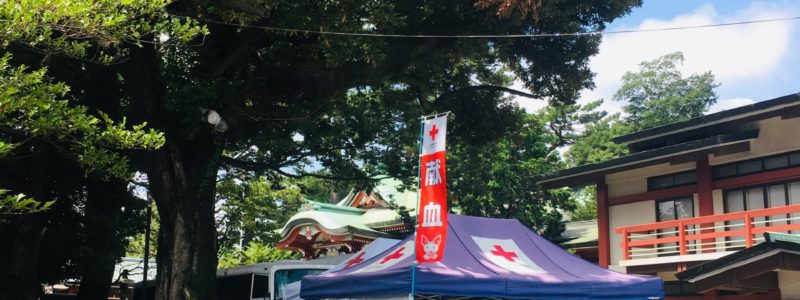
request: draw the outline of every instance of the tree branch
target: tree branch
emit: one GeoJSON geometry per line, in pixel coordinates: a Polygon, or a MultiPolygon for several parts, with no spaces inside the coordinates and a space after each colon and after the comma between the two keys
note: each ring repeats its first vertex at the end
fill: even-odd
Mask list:
{"type": "Polygon", "coordinates": [[[223,75],[228,69],[241,55],[249,54],[253,53],[251,51],[247,51],[249,48],[264,36],[264,32],[260,31],[253,36],[239,40],[244,40],[225,56],[220,62],[215,70],[214,74],[219,77],[223,75]]]}
{"type": "MultiPolygon", "coordinates": [[[[51,145],[58,152],[63,155],[71,161],[76,163],[80,163],[80,159],[71,152],[55,141],[51,140],[44,136],[34,136],[22,130],[15,129],[3,126],[0,126],[0,134],[3,134],[16,137],[23,138],[23,141],[17,144],[21,145],[33,140],[39,141],[51,145]]],[[[37,150],[21,157],[16,157],[15,159],[23,158],[36,153],[42,151],[42,149],[37,149],[37,150]]]]}
{"type": "Polygon", "coordinates": [[[547,151],[547,155],[549,155],[559,147],[560,147],[566,144],[566,139],[562,130],[555,125],[554,122],[549,122],[548,126],[556,137],[557,141],[548,147],[547,151]]]}
{"type": "Polygon", "coordinates": [[[269,16],[270,12],[269,10],[263,7],[256,6],[249,3],[245,1],[237,0],[230,1],[214,1],[223,6],[239,12],[248,14],[260,17],[265,17],[269,16]]]}
{"type": "Polygon", "coordinates": [[[462,88],[455,90],[446,92],[440,95],[434,102],[438,102],[444,99],[468,92],[477,91],[487,91],[504,92],[523,97],[535,99],[540,98],[533,94],[522,91],[510,88],[500,86],[492,85],[476,85],[462,88]]]}
{"type": "Polygon", "coordinates": [[[0,134],[4,134],[22,138],[27,138],[31,136],[25,132],[26,131],[11,128],[4,126],[0,126],[0,134]]]}
{"type": "Polygon", "coordinates": [[[292,174],[276,168],[275,172],[287,177],[298,179],[305,177],[313,177],[322,179],[342,181],[363,181],[368,180],[373,181],[391,178],[390,176],[386,175],[379,177],[374,176],[352,177],[347,177],[335,176],[319,174],[302,172],[298,172],[297,174],[292,174]]]}
{"type": "MultiPolygon", "coordinates": [[[[225,156],[223,156],[221,162],[222,164],[248,171],[257,172],[268,172],[266,171],[274,172],[286,177],[298,179],[306,177],[312,177],[331,180],[352,181],[377,180],[391,178],[388,176],[379,177],[371,176],[345,177],[303,172],[299,172],[295,174],[282,170],[280,166],[272,165],[261,162],[246,161],[225,156]]],[[[378,176],[383,174],[374,174],[378,176]]]]}

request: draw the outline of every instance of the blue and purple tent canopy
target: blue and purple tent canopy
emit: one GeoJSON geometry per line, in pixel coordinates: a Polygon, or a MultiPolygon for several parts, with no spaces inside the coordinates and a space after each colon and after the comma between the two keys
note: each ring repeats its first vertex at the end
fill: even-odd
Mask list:
{"type": "MultiPolygon", "coordinates": [[[[387,250],[400,242],[400,240],[384,238],[377,238],[377,239],[368,244],[367,246],[332,268],[322,273],[329,273],[336,272],[367,260],[380,254],[381,254],[387,250]]],[[[300,300],[301,281],[297,281],[286,286],[282,294],[283,296],[282,300],[300,300]]]]}
{"type": "MultiPolygon", "coordinates": [[[[536,234],[516,220],[511,220],[449,215],[449,224],[446,248],[441,262],[420,264],[414,268],[414,294],[462,297],[530,299],[656,299],[663,297],[663,286],[660,278],[622,274],[599,267],[567,252],[536,234]]],[[[412,293],[412,264],[414,260],[414,238],[410,236],[393,247],[372,258],[337,272],[303,277],[301,297],[305,299],[375,297],[395,296],[412,293]]]]}

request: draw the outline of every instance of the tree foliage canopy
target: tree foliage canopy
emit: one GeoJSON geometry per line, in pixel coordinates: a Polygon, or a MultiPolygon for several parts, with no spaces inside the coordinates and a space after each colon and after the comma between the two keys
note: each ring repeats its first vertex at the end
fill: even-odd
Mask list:
{"type": "Polygon", "coordinates": [[[241,248],[238,247],[230,249],[222,253],[219,259],[218,268],[227,268],[241,265],[245,265],[289,259],[301,259],[301,254],[274,248],[273,246],[255,241],[251,241],[241,248]]]}
{"type": "Polygon", "coordinates": [[[557,191],[543,191],[537,187],[535,182],[528,179],[535,175],[554,171],[563,167],[557,152],[551,150],[546,142],[548,133],[540,115],[523,115],[520,126],[503,135],[492,143],[476,146],[456,144],[448,149],[448,188],[456,210],[468,215],[518,219],[526,225],[539,229],[541,233],[548,237],[554,237],[562,231],[560,210],[569,208],[568,195],[557,191]]]}
{"type": "Polygon", "coordinates": [[[168,44],[185,43],[199,35],[207,33],[206,29],[190,18],[179,18],[172,16],[165,11],[166,6],[172,2],[167,0],[122,0],[80,1],[58,0],[49,1],[31,0],[11,1],[0,4],[0,40],[5,48],[13,44],[29,50],[50,55],[61,55],[84,61],[106,64],[119,63],[125,60],[131,45],[140,46],[144,43],[168,44]]]}
{"type": "Polygon", "coordinates": [[[682,121],[701,116],[715,103],[718,97],[714,90],[719,84],[715,83],[714,76],[710,71],[685,77],[678,69],[684,60],[682,52],[674,52],[650,61],[641,62],[639,70],[626,72],[622,78],[622,85],[614,96],[614,100],[624,103],[623,114],[613,114],[590,124],[584,130],[581,138],[571,147],[566,156],[570,165],[575,166],[602,161],[628,154],[626,148],[610,140],[615,137],[641,130],[682,121]]]}
{"type": "MultiPolygon", "coordinates": [[[[7,54],[0,59],[0,160],[9,160],[35,155],[47,147],[54,148],[60,155],[79,164],[83,170],[84,174],[95,173],[105,176],[123,179],[130,177],[129,160],[120,150],[151,150],[156,149],[165,143],[163,134],[152,129],[145,129],[146,123],[128,126],[125,119],[117,123],[101,111],[96,116],[89,113],[87,107],[75,104],[69,94],[69,87],[62,82],[54,83],[46,76],[46,69],[31,70],[23,65],[14,67],[10,63],[11,56],[7,54]]],[[[0,202],[0,213],[19,213],[39,211],[50,206],[53,202],[37,202],[32,199],[26,199],[12,204],[11,199],[22,199],[22,193],[0,202]]]]}
{"type": "Polygon", "coordinates": [[[718,85],[714,80],[714,75],[709,71],[684,77],[678,69],[685,59],[681,52],[675,52],[663,56],[652,61],[641,62],[639,72],[628,72],[622,76],[622,86],[614,95],[614,101],[625,101],[624,109],[626,121],[632,127],[629,131],[635,131],[687,120],[691,118],[702,116],[716,101],[718,97],[714,90],[718,85]]]}
{"type": "Polygon", "coordinates": [[[613,114],[613,115],[600,119],[586,125],[580,137],[576,139],[565,154],[565,159],[570,166],[578,166],[591,163],[595,163],[611,159],[622,156],[628,153],[627,148],[623,145],[618,144],[612,141],[612,138],[628,133],[630,129],[625,120],[621,119],[620,114],[613,114]]]}
{"type": "Polygon", "coordinates": [[[242,178],[227,177],[218,183],[217,192],[217,222],[216,226],[217,232],[218,251],[223,252],[233,249],[235,245],[243,246],[252,241],[265,245],[273,245],[280,237],[276,230],[280,229],[299,208],[302,203],[302,197],[300,187],[288,179],[281,182],[270,182],[264,177],[242,178]]]}
{"type": "MultiPolygon", "coordinates": [[[[81,160],[88,171],[94,165],[122,173],[103,153],[127,155],[132,167],[147,173],[160,216],[158,297],[166,299],[204,299],[215,296],[213,278],[216,254],[214,211],[217,173],[221,168],[234,172],[240,171],[274,184],[284,179],[311,176],[333,180],[346,180],[365,187],[382,176],[395,176],[412,185],[415,174],[419,115],[452,110],[455,121],[451,131],[454,149],[468,159],[475,159],[497,176],[487,189],[472,189],[466,184],[483,185],[477,169],[464,170],[464,199],[487,199],[483,193],[493,193],[507,202],[490,204],[493,200],[474,205],[458,200],[475,213],[548,216],[552,211],[518,205],[533,196],[530,188],[514,182],[514,177],[552,168],[557,160],[548,154],[552,147],[574,137],[560,133],[541,144],[545,124],[527,119],[504,98],[504,92],[546,100],[555,105],[571,104],[580,89],[593,87],[587,59],[598,51],[599,35],[513,39],[415,39],[309,34],[270,30],[261,27],[309,29],[323,31],[427,35],[507,34],[597,31],[641,2],[637,0],[593,1],[483,1],[419,2],[403,1],[211,1],[32,1],[7,2],[0,9],[0,38],[20,64],[47,66],[46,74],[62,87],[47,99],[68,101],[65,109],[85,108],[79,115],[98,120],[79,134],[93,144],[70,148],[74,135],[53,142],[81,160]],[[213,111],[220,115],[227,131],[210,125],[203,115],[213,111]],[[530,93],[509,89],[510,76],[521,81],[530,93]],[[477,149],[498,144],[491,157],[482,157],[477,149]],[[499,160],[523,160],[521,167],[499,166],[499,160]],[[329,170],[325,175],[306,171],[311,164],[329,170]],[[147,140],[152,144],[124,144],[128,139],[147,140]],[[149,127],[122,126],[124,119],[149,127]],[[491,206],[507,204],[513,211],[497,210],[491,206]],[[145,155],[135,150],[161,147],[145,155]],[[505,184],[520,190],[500,191],[505,184]]],[[[230,186],[231,191],[262,193],[265,189],[230,186]]],[[[19,145],[27,139],[14,137],[3,142],[19,145]]],[[[16,147],[20,150],[35,151],[32,147],[16,147]]],[[[558,113],[560,121],[570,119],[558,113]]]]}

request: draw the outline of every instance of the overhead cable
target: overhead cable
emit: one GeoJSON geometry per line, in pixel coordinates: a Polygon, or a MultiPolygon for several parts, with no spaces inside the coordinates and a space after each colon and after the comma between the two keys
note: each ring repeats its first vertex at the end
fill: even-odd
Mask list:
{"type": "Polygon", "coordinates": [[[343,32],[299,29],[251,25],[226,22],[208,19],[200,19],[204,22],[246,28],[262,29],[269,31],[291,33],[310,34],[338,36],[373,37],[396,38],[445,38],[460,39],[483,38],[528,38],[551,37],[567,37],[620,34],[655,32],[721,27],[787,21],[800,20],[800,16],[791,17],[741,21],[735,22],[667,27],[647,29],[637,29],[623,30],[556,33],[509,34],[479,34],[457,35],[437,35],[415,34],[393,34],[362,32],[343,32]]]}

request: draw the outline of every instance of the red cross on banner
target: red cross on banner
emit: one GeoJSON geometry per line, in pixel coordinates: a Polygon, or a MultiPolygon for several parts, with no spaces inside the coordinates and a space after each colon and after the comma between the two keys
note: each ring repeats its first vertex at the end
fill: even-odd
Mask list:
{"type": "Polygon", "coordinates": [[[420,172],[420,197],[417,212],[418,224],[416,234],[415,249],[417,262],[422,263],[440,261],[443,255],[445,246],[447,229],[446,169],[446,148],[447,114],[441,114],[436,116],[423,118],[421,135],[420,172]]]}
{"type": "Polygon", "coordinates": [[[436,135],[437,135],[439,131],[436,125],[437,124],[434,124],[431,129],[428,133],[430,136],[432,141],[435,141],[436,135]]]}

